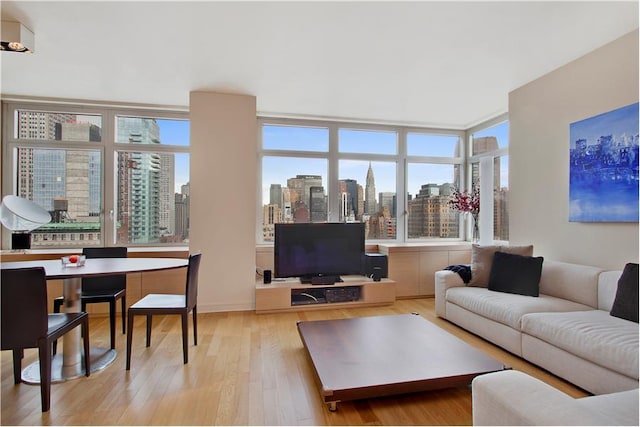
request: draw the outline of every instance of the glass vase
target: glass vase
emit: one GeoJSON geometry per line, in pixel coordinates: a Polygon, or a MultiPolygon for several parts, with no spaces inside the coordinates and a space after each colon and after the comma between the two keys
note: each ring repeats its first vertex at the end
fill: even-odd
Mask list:
{"type": "Polygon", "coordinates": [[[470,222],[471,220],[471,242],[476,244],[479,243],[480,239],[479,230],[478,217],[477,213],[476,215],[471,214],[470,217],[471,217],[470,222]]]}

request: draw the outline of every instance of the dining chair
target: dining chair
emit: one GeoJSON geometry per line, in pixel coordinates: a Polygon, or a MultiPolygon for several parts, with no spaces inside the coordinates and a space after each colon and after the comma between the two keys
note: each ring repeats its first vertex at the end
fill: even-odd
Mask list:
{"type": "Polygon", "coordinates": [[[52,342],[78,326],[82,326],[82,335],[84,347],[84,364],[86,377],[90,376],[90,362],[88,316],[86,312],[75,313],[49,314],[47,307],[47,288],[45,271],[43,267],[33,267],[16,269],[2,269],[0,286],[1,290],[1,350],[13,350],[13,371],[15,384],[22,382],[21,375],[21,364],[25,348],[38,348],[39,358],[41,396],[42,412],[47,412],[50,408],[52,357],[52,342]]]}
{"type": "Polygon", "coordinates": [[[181,315],[182,321],[183,363],[188,364],[188,313],[192,311],[193,323],[194,345],[197,345],[197,305],[198,273],[201,256],[200,252],[189,256],[186,279],[185,294],[148,294],[129,308],[127,318],[127,349],[126,370],[130,370],[134,316],[139,315],[146,315],[146,347],[150,346],[151,341],[152,315],[181,315]]]}
{"type": "MultiPolygon", "coordinates": [[[[82,278],[81,310],[86,311],[87,304],[109,302],[110,334],[110,348],[115,350],[116,322],[116,300],[121,299],[122,334],[126,334],[126,275],[124,274],[82,278]]],[[[126,258],[128,254],[127,247],[98,247],[94,248],[83,248],[83,254],[87,259],[96,258],[126,258]]],[[[54,312],[59,313],[60,309],[64,302],[64,297],[61,296],[54,299],[54,312]]],[[[54,355],[56,352],[58,344],[54,343],[54,355]]]]}

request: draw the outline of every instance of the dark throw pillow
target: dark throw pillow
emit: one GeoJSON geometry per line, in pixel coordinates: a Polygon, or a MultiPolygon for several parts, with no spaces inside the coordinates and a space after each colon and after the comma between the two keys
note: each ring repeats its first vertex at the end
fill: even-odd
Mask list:
{"type": "Polygon", "coordinates": [[[482,246],[476,244],[472,245],[471,268],[472,276],[467,286],[480,287],[487,287],[488,283],[494,255],[497,251],[525,256],[533,256],[533,245],[519,246],[507,246],[494,245],[482,246]]]}
{"type": "Polygon", "coordinates": [[[639,264],[635,263],[627,263],[618,282],[615,299],[610,312],[611,315],[620,318],[639,323],[639,264]]]}
{"type": "Polygon", "coordinates": [[[541,275],[543,261],[543,257],[532,257],[506,253],[499,251],[495,253],[489,277],[488,289],[494,291],[539,297],[539,283],[541,275]]]}

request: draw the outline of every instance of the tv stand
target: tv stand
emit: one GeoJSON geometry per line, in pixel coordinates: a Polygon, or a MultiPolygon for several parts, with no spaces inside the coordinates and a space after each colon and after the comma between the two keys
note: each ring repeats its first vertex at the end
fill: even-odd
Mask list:
{"type": "Polygon", "coordinates": [[[340,276],[332,275],[319,275],[315,276],[300,276],[300,283],[304,284],[321,285],[331,285],[335,283],[344,282],[340,276]]]}
{"type": "Polygon", "coordinates": [[[302,310],[327,309],[346,307],[358,307],[393,304],[395,300],[395,281],[386,278],[378,282],[374,282],[369,278],[359,275],[342,276],[342,282],[322,285],[306,284],[300,283],[300,279],[294,278],[283,280],[276,280],[269,284],[264,284],[261,279],[256,282],[256,313],[282,312],[302,310]]]}

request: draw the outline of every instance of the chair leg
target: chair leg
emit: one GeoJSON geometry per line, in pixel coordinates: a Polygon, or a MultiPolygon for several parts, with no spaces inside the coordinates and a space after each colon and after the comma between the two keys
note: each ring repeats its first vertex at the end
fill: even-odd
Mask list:
{"type": "Polygon", "coordinates": [[[194,306],[192,316],[193,314],[193,323],[194,341],[194,345],[197,346],[197,306],[194,306]]]}
{"type": "Polygon", "coordinates": [[[47,412],[50,408],[51,376],[51,368],[52,360],[51,345],[53,344],[46,339],[40,339],[38,343],[39,349],[40,382],[42,412],[47,412]]]}
{"type": "Polygon", "coordinates": [[[116,317],[116,308],[115,299],[114,301],[113,299],[109,301],[109,310],[110,332],[110,341],[111,349],[115,349],[115,339],[116,317]]]}
{"type": "Polygon", "coordinates": [[[127,327],[127,333],[126,356],[126,371],[130,370],[131,355],[132,347],[133,321],[133,315],[131,311],[128,312],[127,327]]]}
{"type": "Polygon", "coordinates": [[[24,356],[24,349],[13,349],[13,360],[14,380],[14,384],[18,384],[22,382],[21,375],[21,361],[24,356]]]}
{"type": "Polygon", "coordinates": [[[151,341],[152,318],[152,317],[153,316],[148,314],[146,317],[146,347],[150,347],[151,341]]]}
{"type": "Polygon", "coordinates": [[[182,331],[183,351],[183,363],[186,364],[188,363],[188,312],[186,311],[181,314],[182,322],[182,331]]]}
{"type": "Polygon", "coordinates": [[[88,317],[84,319],[84,320],[81,326],[81,330],[84,348],[84,356],[85,372],[85,376],[89,377],[90,375],[91,364],[90,353],[89,330],[89,326],[88,317]]]}
{"type": "Polygon", "coordinates": [[[126,295],[121,298],[121,304],[122,330],[122,334],[126,334],[126,295]]]}

